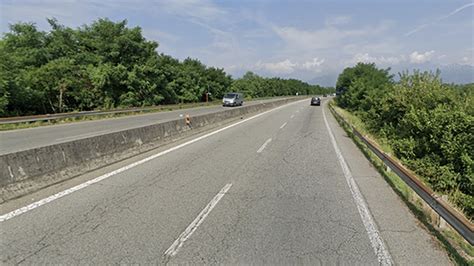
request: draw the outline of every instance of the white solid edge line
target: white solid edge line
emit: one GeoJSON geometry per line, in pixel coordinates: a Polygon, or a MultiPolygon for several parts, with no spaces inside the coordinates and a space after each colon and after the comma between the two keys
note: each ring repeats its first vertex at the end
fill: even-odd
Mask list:
{"type": "Polygon", "coordinates": [[[270,138],[266,140],[264,144],[262,144],[262,145],[257,151],[257,153],[261,153],[265,148],[268,144],[269,143],[272,141],[272,138],[270,138]]]}
{"type": "Polygon", "coordinates": [[[294,118],[294,115],[291,115],[290,119],[294,118]]]}
{"type": "Polygon", "coordinates": [[[224,186],[221,190],[205,207],[199,214],[192,222],[180,235],[173,243],[164,253],[165,257],[171,257],[177,254],[177,253],[186,240],[191,236],[198,227],[204,220],[212,210],[222,198],[231,187],[233,185],[230,183],[224,186]]]}
{"type": "Polygon", "coordinates": [[[326,127],[330,137],[330,139],[335,151],[346,180],[352,194],[354,201],[357,206],[360,215],[364,225],[369,237],[370,241],[378,260],[379,264],[384,265],[392,265],[393,263],[391,256],[386,247],[366,203],[355,181],[343,156],[341,152],[336,143],[335,138],[329,126],[324,109],[322,107],[323,116],[326,127]]]}
{"type": "Polygon", "coordinates": [[[184,147],[191,144],[206,138],[243,123],[261,116],[268,113],[287,106],[293,104],[298,103],[305,100],[300,100],[283,105],[258,114],[248,118],[227,126],[191,140],[166,150],[150,156],[141,160],[125,166],[100,176],[78,185],[55,194],[20,208],[7,213],[0,216],[0,223],[5,221],[34,209],[48,203],[91,185],[99,182],[105,179],[117,174],[125,171],[161,156],[184,147]]]}
{"type": "Polygon", "coordinates": [[[287,124],[287,122],[286,122],[280,126],[280,129],[283,129],[287,124]]]}

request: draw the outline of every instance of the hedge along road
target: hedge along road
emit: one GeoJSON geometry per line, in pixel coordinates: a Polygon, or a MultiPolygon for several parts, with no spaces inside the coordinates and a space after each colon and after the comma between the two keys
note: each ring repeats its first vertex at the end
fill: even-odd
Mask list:
{"type": "MultiPolygon", "coordinates": [[[[117,118],[89,121],[78,122],[66,124],[46,126],[34,128],[6,131],[0,132],[0,154],[6,154],[70,141],[128,129],[145,126],[181,118],[180,115],[188,114],[194,116],[218,112],[230,107],[213,106],[211,107],[202,107],[163,112],[129,116],[117,118]]],[[[245,106],[274,101],[282,98],[272,99],[244,102],[245,106]]],[[[235,108],[241,107],[231,107],[235,108]]]]}
{"type": "MultiPolygon", "coordinates": [[[[199,142],[192,137],[177,146],[156,151],[150,154],[164,154],[90,185],[0,223],[0,260],[6,264],[45,264],[165,263],[178,264],[307,264],[330,263],[376,265],[381,264],[446,265],[450,263],[446,255],[428,233],[417,224],[416,220],[391,189],[377,173],[334,120],[325,106],[311,107],[307,101],[289,104],[234,126],[199,137],[199,142]]],[[[118,169],[128,166],[118,164],[118,169]]]]}

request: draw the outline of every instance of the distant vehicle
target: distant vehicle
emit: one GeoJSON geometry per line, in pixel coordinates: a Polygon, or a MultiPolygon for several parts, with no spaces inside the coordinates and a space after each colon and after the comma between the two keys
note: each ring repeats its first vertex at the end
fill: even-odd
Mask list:
{"type": "Polygon", "coordinates": [[[324,93],[323,97],[327,97],[326,93],[325,95],[324,93]]]}
{"type": "Polygon", "coordinates": [[[315,106],[320,106],[320,104],[321,102],[319,97],[312,97],[311,102],[311,106],[317,105],[315,106]]]}
{"type": "Polygon", "coordinates": [[[242,93],[238,93],[232,92],[233,93],[228,93],[224,95],[223,100],[223,106],[242,106],[243,104],[243,95],[242,93]]]}

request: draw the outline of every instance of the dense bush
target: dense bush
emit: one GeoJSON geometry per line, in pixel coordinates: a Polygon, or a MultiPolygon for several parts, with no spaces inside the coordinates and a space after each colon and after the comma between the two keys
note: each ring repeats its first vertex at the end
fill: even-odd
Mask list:
{"type": "Polygon", "coordinates": [[[474,106],[474,84],[462,85],[443,84],[438,73],[423,73],[416,71],[412,73],[401,73],[399,82],[394,82],[386,70],[377,69],[374,64],[359,64],[354,67],[346,69],[339,77],[337,85],[340,94],[337,98],[338,104],[360,117],[366,124],[371,133],[387,140],[398,158],[418,174],[436,191],[450,195],[452,200],[462,208],[471,219],[474,215],[474,106]]]}

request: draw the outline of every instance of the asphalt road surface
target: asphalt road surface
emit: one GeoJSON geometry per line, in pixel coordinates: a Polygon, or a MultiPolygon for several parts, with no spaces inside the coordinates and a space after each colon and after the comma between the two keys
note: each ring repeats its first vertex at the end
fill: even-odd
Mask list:
{"type": "Polygon", "coordinates": [[[286,105],[213,133],[203,133],[197,142],[195,136],[105,168],[62,184],[2,205],[0,210],[3,215],[0,224],[0,258],[2,264],[108,264],[112,263],[171,264],[337,264],[358,264],[447,265],[451,264],[446,254],[429,234],[418,223],[408,209],[365,158],[337,124],[323,101],[323,106],[309,106],[309,99],[286,105]],[[21,215],[10,211],[48,196],[58,197],[45,205],[34,205],[21,215]],[[55,193],[113,171],[114,173],[99,181],[90,183],[77,191],[68,190],[59,197],[55,193]],[[123,171],[132,162],[139,162],[132,168],[123,171]]]}
{"type": "MultiPolygon", "coordinates": [[[[163,112],[153,113],[108,119],[78,122],[66,124],[46,126],[33,128],[7,131],[0,132],[0,154],[6,154],[59,143],[67,142],[79,139],[135,128],[172,120],[179,119],[181,114],[187,114],[194,116],[212,113],[222,111],[230,107],[214,106],[209,107],[202,107],[163,112]]],[[[266,100],[260,100],[245,102],[244,105],[248,106],[264,102],[274,101],[276,99],[270,99],[266,100]]],[[[242,108],[240,107],[231,107],[234,108],[242,108]]]]}

